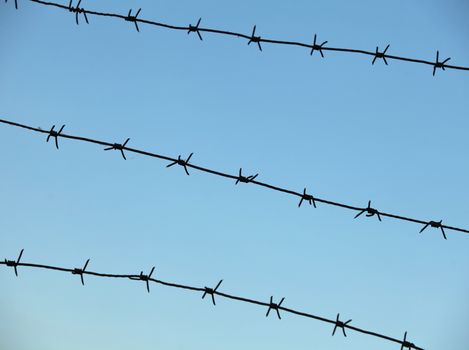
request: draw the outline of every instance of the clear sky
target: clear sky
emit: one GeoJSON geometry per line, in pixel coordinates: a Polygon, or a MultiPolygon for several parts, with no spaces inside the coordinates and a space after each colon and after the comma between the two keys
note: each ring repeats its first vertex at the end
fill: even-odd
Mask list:
{"type": "MultiPolygon", "coordinates": [[[[469,71],[439,70],[434,78],[430,66],[393,61],[371,65],[371,57],[325,52],[325,59],[304,49],[263,44],[263,52],[241,39],[205,34],[202,42],[194,35],[141,25],[139,34],[129,22],[89,16],[90,25],[75,25],[74,14],[21,0],[17,12],[12,1],[0,4],[0,117],[47,129],[54,125],[66,124],[66,132],[120,143],[130,136],[129,146],[174,156],[193,153],[192,162],[234,174],[241,166],[248,173],[259,173],[259,180],[301,191],[306,186],[316,196],[364,207],[369,199],[380,210],[468,228],[469,71]]],[[[59,151],[41,135],[3,125],[0,129],[1,150],[0,257],[12,259],[24,248],[24,261],[79,268],[90,257],[89,270],[119,273],[137,273],[155,266],[157,278],[199,286],[213,285],[223,277],[222,291],[263,300],[286,298],[283,305],[333,319],[338,312],[355,325],[399,338],[408,330],[408,339],[427,349],[467,350],[469,345],[469,235],[449,232],[446,242],[438,230],[428,229],[419,236],[419,225],[384,218],[381,224],[375,217],[353,220],[354,213],[325,205],[297,207],[296,198],[194,171],[187,177],[179,167],[165,168],[166,162],[130,154],[125,162],[117,152],[104,152],[97,146],[62,139],[59,151]]],[[[22,268],[17,279],[10,267],[0,270],[0,348],[10,350],[237,349],[399,349],[399,345],[353,332],[331,338],[331,325],[286,314],[266,319],[261,307],[219,299],[216,307],[198,294],[154,285],[149,295],[141,282],[87,278],[84,288],[76,275],[22,268]]],[[[148,1],[82,1],[85,8],[126,14],[129,8],[142,8],[141,17],[185,26],[202,18],[202,25],[249,33],[255,23],[260,36],[310,42],[315,32],[332,46],[373,50],[391,44],[388,53],[433,60],[437,49],[454,64],[469,66],[467,0],[432,1],[148,1]]]]}

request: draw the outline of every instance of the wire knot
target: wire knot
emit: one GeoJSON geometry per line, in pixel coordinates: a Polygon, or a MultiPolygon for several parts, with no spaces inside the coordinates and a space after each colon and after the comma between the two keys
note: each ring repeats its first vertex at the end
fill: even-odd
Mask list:
{"type": "Polygon", "coordinates": [[[24,249],[22,249],[16,261],[4,259],[6,266],[15,268],[14,269],[15,275],[18,276],[17,267],[20,263],[20,262],[24,249]]]}
{"type": "Polygon", "coordinates": [[[216,286],[215,288],[204,287],[204,292],[202,298],[203,300],[207,294],[211,296],[212,301],[213,305],[216,305],[215,298],[214,296],[217,290],[223,281],[224,280],[220,280],[216,286]]]}
{"type": "Polygon", "coordinates": [[[306,193],[306,188],[304,188],[303,194],[299,203],[298,206],[299,207],[301,206],[303,201],[307,201],[309,204],[314,206],[314,208],[318,208],[316,207],[315,198],[313,196],[306,193]]]}
{"type": "Polygon", "coordinates": [[[86,11],[84,8],[80,8],[80,5],[82,0],[79,0],[77,6],[75,7],[72,6],[72,1],[74,0],[70,0],[69,4],[68,9],[70,12],[75,13],[76,24],[79,25],[79,14],[82,13],[83,13],[86,23],[89,24],[86,11]]]}
{"type": "Polygon", "coordinates": [[[315,33],[312,48],[310,54],[311,56],[315,50],[319,52],[322,58],[324,58],[324,55],[322,49],[323,49],[323,45],[324,45],[329,42],[327,41],[325,41],[319,45],[316,42],[317,36],[315,33]]]}
{"type": "Polygon", "coordinates": [[[375,55],[372,61],[372,65],[374,65],[375,61],[379,58],[383,59],[384,62],[387,66],[388,64],[386,58],[386,53],[390,45],[388,44],[383,52],[379,52],[379,48],[377,45],[375,55]]]}
{"type": "Polygon", "coordinates": [[[262,39],[261,40],[261,36],[255,36],[256,26],[257,25],[254,25],[252,33],[248,43],[249,46],[252,43],[257,43],[259,50],[262,51],[262,48],[260,43],[262,39]]]}
{"type": "Polygon", "coordinates": [[[90,260],[89,258],[84,265],[84,267],[80,269],[81,268],[74,268],[71,273],[75,275],[80,275],[82,285],[84,285],[84,279],[83,274],[84,274],[90,260]]]}
{"type": "Polygon", "coordinates": [[[168,168],[172,166],[177,164],[178,165],[184,167],[184,169],[187,175],[190,175],[188,171],[187,166],[193,154],[194,153],[191,153],[186,160],[181,159],[181,155],[179,155],[177,160],[173,161],[173,162],[166,166],[168,168]]]}
{"type": "Polygon", "coordinates": [[[189,25],[187,34],[190,34],[191,32],[195,32],[197,33],[200,40],[202,41],[203,39],[201,35],[199,30],[199,26],[201,21],[201,19],[200,17],[196,25],[194,26],[190,24],[189,25]]]}
{"type": "Polygon", "coordinates": [[[54,131],[55,125],[53,125],[49,132],[49,133],[47,137],[46,142],[50,142],[49,141],[51,137],[55,139],[55,144],[57,149],[59,149],[58,140],[58,138],[63,130],[65,126],[66,125],[62,125],[62,126],[59,131],[54,131]]]}
{"type": "Polygon", "coordinates": [[[415,345],[412,343],[408,341],[407,342],[406,336],[407,338],[407,330],[404,335],[404,338],[401,345],[401,350],[404,350],[402,349],[406,348],[410,349],[415,348],[415,345]]]}
{"type": "Polygon", "coordinates": [[[109,147],[108,147],[104,149],[105,151],[114,150],[118,150],[122,153],[121,154],[125,161],[126,159],[126,155],[125,157],[124,150],[126,145],[130,139],[131,138],[127,138],[125,142],[122,144],[115,143],[109,147]]]}
{"type": "Polygon", "coordinates": [[[440,228],[440,229],[445,240],[447,239],[444,229],[443,225],[442,224],[442,220],[438,221],[430,221],[424,225],[424,227],[418,232],[421,233],[429,226],[430,226],[433,228],[440,228]]]}
{"type": "Polygon", "coordinates": [[[129,9],[128,15],[124,18],[125,20],[126,21],[133,22],[137,31],[138,32],[139,32],[138,21],[137,17],[138,17],[141,11],[141,7],[136,13],[135,15],[132,15],[132,9],[129,9]]]}
{"type": "Polygon", "coordinates": [[[362,210],[354,217],[355,219],[357,218],[364,213],[367,212],[366,216],[369,217],[376,215],[378,217],[379,221],[382,221],[381,218],[379,211],[376,209],[371,207],[371,201],[368,201],[368,206],[362,210]]]}
{"type": "Polygon", "coordinates": [[[269,306],[266,315],[267,318],[271,310],[275,310],[277,314],[279,320],[280,318],[281,320],[280,312],[279,314],[279,309],[285,298],[283,297],[278,304],[274,303],[273,300],[273,296],[271,296],[269,306]]]}
{"type": "Polygon", "coordinates": [[[153,266],[149,274],[148,275],[144,275],[142,270],[140,273],[140,275],[139,275],[135,278],[134,279],[140,280],[145,282],[146,284],[146,288],[148,293],[150,293],[149,281],[151,280],[151,277],[155,269],[153,266]]]}
{"type": "Polygon", "coordinates": [[[351,319],[347,320],[349,321],[344,322],[339,320],[340,316],[340,313],[338,313],[336,318],[335,325],[333,331],[332,336],[334,336],[337,329],[337,328],[341,328],[344,336],[346,337],[347,336],[345,330],[346,327],[348,323],[349,323],[353,320],[351,319]]]}
{"type": "Polygon", "coordinates": [[[252,175],[248,176],[243,176],[242,173],[242,168],[239,169],[239,174],[238,176],[235,184],[238,184],[239,182],[246,183],[252,182],[259,174],[252,175]]]}
{"type": "Polygon", "coordinates": [[[445,68],[445,63],[451,59],[450,57],[445,59],[444,61],[439,62],[439,51],[437,51],[436,56],[436,58],[433,69],[433,76],[435,76],[436,70],[438,68],[442,69],[444,72],[445,68]]]}

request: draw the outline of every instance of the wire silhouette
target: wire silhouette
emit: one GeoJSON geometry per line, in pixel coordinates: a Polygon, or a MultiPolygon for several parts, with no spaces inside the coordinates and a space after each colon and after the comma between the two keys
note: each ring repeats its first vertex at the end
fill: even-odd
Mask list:
{"type": "Polygon", "coordinates": [[[68,10],[73,13],[75,13],[76,24],[79,25],[79,14],[82,13],[84,17],[87,24],[89,24],[89,23],[86,11],[82,8],[80,8],[80,5],[82,0],[79,0],[76,7],[73,7],[72,5],[72,1],[74,0],[70,0],[68,7],[68,10]]]}
{"type": "Polygon", "coordinates": [[[54,130],[55,126],[56,125],[53,125],[49,132],[49,134],[47,137],[46,142],[50,142],[49,141],[51,137],[54,138],[55,142],[56,148],[59,149],[58,141],[58,137],[64,129],[65,125],[61,125],[63,126],[57,131],[54,130]]]}
{"type": "Polygon", "coordinates": [[[342,330],[344,337],[347,337],[347,335],[345,331],[345,329],[350,322],[352,322],[352,318],[345,322],[341,321],[340,320],[340,313],[338,313],[336,317],[335,325],[332,334],[332,336],[334,336],[337,329],[338,328],[342,329],[342,330]]]}
{"type": "MultiPolygon", "coordinates": [[[[76,7],[72,7],[71,1],[68,6],[58,3],[39,0],[29,0],[29,1],[46,6],[50,6],[75,13],[76,23],[79,25],[78,18],[79,13],[83,14],[87,23],[89,23],[87,15],[115,18],[134,23],[137,32],[140,32],[138,24],[144,24],[174,30],[183,31],[189,33],[193,32],[197,33],[200,40],[202,40],[202,32],[248,39],[248,45],[255,43],[262,52],[261,43],[265,43],[288,46],[295,46],[310,49],[311,56],[317,50],[324,59],[324,51],[331,51],[364,55],[373,57],[372,64],[374,64],[377,58],[383,59],[384,63],[388,66],[388,60],[395,60],[415,63],[433,66],[433,77],[437,69],[451,69],[469,71],[469,67],[452,65],[445,64],[451,58],[448,58],[440,62],[439,59],[439,52],[437,51],[436,61],[431,61],[420,59],[394,55],[387,54],[388,45],[383,52],[379,52],[377,47],[375,51],[370,51],[350,48],[330,47],[325,47],[326,41],[319,45],[316,42],[316,33],[312,44],[295,41],[291,41],[275,39],[269,39],[255,35],[256,29],[255,25],[250,35],[237,32],[211,28],[204,28],[200,27],[201,18],[194,27],[191,23],[187,26],[179,26],[138,18],[141,8],[133,15],[130,9],[127,15],[89,10],[80,7],[81,0],[76,7]]],[[[15,0],[15,5],[18,9],[17,0],[15,0]]]]}
{"type": "Polygon", "coordinates": [[[335,320],[326,318],[302,311],[284,307],[282,304],[285,298],[282,298],[278,304],[273,302],[273,296],[270,297],[270,302],[265,302],[245,297],[225,293],[218,290],[223,280],[220,280],[216,287],[212,289],[207,287],[197,287],[176,283],[161,280],[151,277],[156,267],[153,267],[148,275],[144,275],[143,271],[138,274],[114,274],[97,272],[86,270],[89,260],[89,258],[82,269],[70,268],[42,264],[19,262],[24,250],[22,249],[17,261],[6,260],[0,261],[0,265],[14,268],[15,275],[18,276],[17,267],[27,267],[41,269],[58,271],[68,273],[77,274],[81,276],[82,285],[84,286],[83,275],[87,275],[104,278],[112,278],[127,279],[137,281],[145,281],[147,292],[150,293],[150,282],[170,287],[203,293],[202,299],[207,295],[211,295],[213,304],[216,305],[214,296],[260,306],[268,308],[266,315],[268,317],[271,310],[275,310],[278,318],[281,320],[280,311],[315,320],[334,325],[334,329],[332,334],[333,336],[338,328],[342,329],[344,336],[346,336],[345,329],[372,336],[392,342],[396,343],[401,345],[401,350],[405,348],[421,350],[424,349],[408,341],[406,331],[403,340],[353,326],[349,325],[351,319],[345,322],[339,321],[339,313],[335,320]]]}
{"type": "MultiPolygon", "coordinates": [[[[14,0],[15,8],[17,11],[18,9],[18,0],[14,0]]],[[[9,2],[7,1],[9,0],[5,0],[5,3],[9,2]]]]}
{"type": "MultiPolygon", "coordinates": [[[[47,140],[51,137],[55,138],[57,143],[58,137],[107,146],[104,150],[119,150],[123,158],[126,159],[124,152],[125,151],[172,162],[165,167],[170,167],[178,165],[183,167],[187,175],[189,175],[188,167],[202,172],[229,179],[236,180],[235,184],[242,183],[249,183],[275,191],[285,193],[300,198],[299,208],[304,200],[312,204],[316,207],[316,203],[321,203],[350,210],[357,212],[356,218],[366,212],[367,217],[376,216],[381,223],[383,217],[424,225],[420,232],[421,233],[429,226],[433,228],[439,228],[446,240],[445,229],[469,234],[469,230],[452,226],[442,224],[442,220],[438,221],[426,221],[405,216],[383,212],[371,207],[371,201],[369,201],[367,207],[358,207],[343,203],[317,197],[306,193],[306,187],[302,192],[298,192],[256,180],[258,174],[247,176],[242,175],[242,168],[239,169],[239,173],[235,175],[188,163],[194,153],[190,154],[186,160],[182,159],[180,155],[176,158],[151,152],[128,147],[126,145],[129,139],[122,144],[111,143],[85,137],[70,135],[62,133],[63,127],[57,132],[53,131],[54,127],[49,131],[11,121],[0,119],[1,123],[45,134],[48,134],[47,140]]],[[[58,149],[58,143],[56,145],[58,149]]]]}
{"type": "Polygon", "coordinates": [[[175,165],[179,165],[183,167],[185,171],[188,176],[190,175],[187,168],[188,166],[192,166],[189,163],[191,156],[192,158],[193,153],[191,153],[186,160],[181,159],[181,155],[178,156],[178,159],[174,160],[173,162],[166,166],[167,168],[171,167],[175,165]]]}

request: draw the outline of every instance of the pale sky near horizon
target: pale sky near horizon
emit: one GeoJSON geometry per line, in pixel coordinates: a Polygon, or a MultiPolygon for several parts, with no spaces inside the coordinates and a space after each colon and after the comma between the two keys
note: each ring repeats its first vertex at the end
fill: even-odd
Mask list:
{"type": "MultiPolygon", "coordinates": [[[[17,12],[12,1],[0,4],[0,117],[45,129],[65,123],[65,132],[119,143],[130,137],[129,146],[176,157],[191,154],[193,163],[233,174],[241,167],[249,174],[259,173],[259,180],[300,191],[305,187],[319,197],[360,206],[370,201],[380,210],[426,220],[441,220],[448,225],[468,228],[469,71],[439,70],[433,78],[431,66],[394,61],[371,63],[372,57],[330,52],[310,56],[307,49],[262,44],[262,52],[242,39],[205,34],[202,42],[195,35],[142,25],[138,34],[131,23],[89,15],[90,24],[76,25],[73,13],[20,0],[17,12]]],[[[297,207],[297,198],[194,171],[188,176],[178,167],[165,168],[167,162],[128,153],[126,162],[118,152],[103,152],[100,146],[60,139],[60,151],[42,135],[0,124],[2,156],[0,259],[14,259],[24,247],[23,261],[79,268],[90,257],[89,270],[113,273],[138,273],[156,266],[155,275],[166,281],[204,287],[223,279],[222,291],[265,301],[286,297],[283,305],[333,319],[337,313],[357,326],[400,339],[407,330],[409,340],[426,349],[468,350],[469,341],[469,235],[448,231],[446,242],[439,231],[429,228],[419,235],[420,225],[392,220],[361,217],[353,221],[354,212],[323,205],[297,207]]],[[[280,321],[272,314],[266,319],[265,308],[218,298],[216,307],[200,294],[153,285],[148,295],[142,282],[87,277],[83,287],[78,276],[20,267],[18,279],[11,268],[0,266],[0,349],[11,350],[231,349],[245,348],[354,350],[363,349],[399,350],[399,345],[351,331],[331,337],[331,325],[283,313],[280,321]]],[[[311,42],[314,35],[332,46],[370,50],[390,44],[389,54],[433,60],[437,50],[454,65],[469,66],[468,1],[255,1],[82,1],[83,8],[124,14],[142,7],[140,17],[180,25],[194,24],[200,16],[204,26],[250,33],[254,24],[262,37],[311,42]]]]}

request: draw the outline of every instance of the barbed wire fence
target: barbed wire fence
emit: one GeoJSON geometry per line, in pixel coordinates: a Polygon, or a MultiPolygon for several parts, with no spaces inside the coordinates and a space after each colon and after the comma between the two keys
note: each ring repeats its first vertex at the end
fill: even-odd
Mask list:
{"type": "Polygon", "coordinates": [[[298,208],[304,203],[317,207],[317,203],[321,203],[332,206],[350,210],[356,212],[355,219],[364,214],[368,217],[375,217],[381,222],[383,217],[387,217],[392,219],[410,222],[423,225],[419,231],[420,234],[429,227],[439,229],[444,239],[447,239],[446,230],[469,233],[467,229],[442,224],[442,220],[437,221],[432,220],[428,221],[395,214],[383,212],[375,208],[371,207],[371,201],[368,201],[367,207],[358,207],[343,203],[317,197],[307,192],[306,187],[300,192],[270,184],[256,180],[260,174],[250,175],[244,175],[241,167],[237,174],[231,174],[190,163],[193,153],[190,153],[188,157],[184,158],[180,155],[176,158],[143,150],[128,147],[129,137],[122,144],[103,141],[80,136],[71,135],[63,133],[65,125],[56,131],[55,124],[49,131],[7,120],[0,119],[1,123],[48,135],[46,141],[54,140],[56,148],[59,149],[59,138],[69,139],[96,144],[103,146],[105,151],[114,150],[118,151],[124,160],[126,157],[125,152],[130,152],[171,162],[167,166],[168,168],[177,165],[183,168],[186,174],[190,176],[189,169],[193,169],[213,175],[234,180],[236,185],[240,183],[256,185],[271,190],[297,197],[299,199],[298,208]]]}
{"type": "MultiPolygon", "coordinates": [[[[358,49],[327,46],[328,41],[323,41],[320,45],[315,33],[311,43],[266,38],[256,33],[256,25],[254,25],[250,34],[246,34],[213,28],[200,27],[201,19],[200,17],[195,25],[180,26],[144,19],[139,17],[142,9],[138,9],[133,15],[131,8],[126,15],[116,13],[93,11],[80,6],[83,0],[78,0],[75,7],[72,0],[66,5],[58,3],[39,0],[27,0],[41,5],[58,8],[74,14],[76,24],[80,24],[80,14],[89,25],[89,15],[119,19],[133,24],[137,32],[140,32],[139,24],[144,24],[174,30],[197,34],[199,40],[203,40],[202,33],[208,33],[241,38],[247,40],[248,45],[253,44],[257,45],[258,49],[262,51],[262,43],[279,45],[300,47],[308,49],[311,56],[316,51],[323,58],[325,57],[324,52],[338,52],[355,54],[367,56],[372,58],[371,62],[373,66],[379,58],[388,66],[388,60],[395,60],[415,63],[432,66],[433,77],[438,69],[444,70],[449,69],[465,71],[469,71],[469,67],[452,65],[446,63],[452,58],[448,57],[440,62],[440,54],[437,49],[434,61],[394,55],[388,54],[389,44],[382,52],[377,45],[375,51],[370,51],[358,49]]],[[[18,10],[18,0],[15,0],[15,6],[18,10]]]]}
{"type": "Polygon", "coordinates": [[[400,349],[411,349],[422,350],[424,349],[407,340],[407,330],[404,334],[403,338],[399,339],[351,325],[352,319],[346,321],[340,320],[340,314],[337,314],[336,319],[331,319],[312,314],[304,311],[288,308],[282,305],[285,299],[284,297],[276,304],[272,295],[268,302],[262,301],[240,296],[233,295],[219,290],[223,280],[220,280],[215,287],[197,287],[165,281],[152,277],[156,267],[153,267],[148,274],[144,274],[142,270],[139,274],[115,274],[96,272],[87,269],[90,259],[87,260],[82,268],[70,268],[41,264],[21,262],[24,250],[22,250],[16,260],[8,260],[0,261],[0,265],[13,268],[16,276],[18,276],[18,267],[26,267],[70,273],[79,276],[82,285],[85,285],[84,275],[106,278],[126,279],[143,282],[148,293],[150,293],[150,282],[169,287],[187,290],[192,292],[201,293],[204,300],[206,296],[210,296],[212,304],[216,306],[216,301],[215,297],[219,297],[260,306],[267,308],[266,317],[268,317],[270,313],[275,311],[277,318],[281,320],[281,315],[280,311],[302,317],[312,319],[333,325],[332,337],[334,336],[337,330],[341,330],[344,336],[347,337],[346,330],[349,330],[375,337],[402,345],[400,349]]]}
{"type": "MultiPolygon", "coordinates": [[[[250,34],[246,34],[218,29],[201,27],[201,17],[195,25],[178,26],[140,18],[141,8],[134,12],[131,8],[126,15],[89,10],[81,7],[82,0],[78,0],[74,7],[72,0],[67,5],[39,0],[28,0],[34,3],[60,9],[74,14],[76,25],[80,24],[80,16],[89,24],[89,16],[108,17],[123,20],[130,23],[140,32],[139,24],[148,25],[195,34],[202,42],[204,33],[235,37],[247,40],[247,45],[256,45],[260,52],[264,50],[261,44],[270,44],[301,47],[307,49],[312,56],[315,52],[325,59],[324,52],[338,52],[355,54],[370,57],[372,66],[378,60],[382,60],[386,66],[389,60],[403,61],[431,66],[433,77],[438,69],[444,70],[449,69],[469,71],[469,67],[446,64],[452,58],[447,58],[440,61],[440,54],[437,49],[435,61],[392,55],[388,54],[389,44],[380,52],[378,45],[375,51],[325,46],[329,41],[319,41],[315,33],[311,43],[264,38],[256,32],[256,25],[254,25],[250,34]]],[[[234,180],[236,185],[240,183],[248,183],[293,196],[299,199],[298,208],[304,203],[317,207],[317,202],[357,212],[354,218],[360,217],[363,213],[368,217],[375,217],[381,222],[383,217],[421,224],[420,234],[429,227],[439,229],[444,239],[447,239],[445,229],[469,234],[469,230],[443,224],[442,220],[436,221],[426,221],[405,216],[382,212],[371,206],[370,200],[365,208],[320,198],[308,193],[306,187],[300,192],[277,186],[256,180],[259,174],[251,175],[243,174],[242,167],[235,175],[200,166],[190,163],[193,152],[186,158],[180,155],[176,158],[147,151],[128,147],[129,137],[122,143],[112,143],[80,136],[70,135],[63,133],[65,125],[56,130],[54,125],[49,131],[11,121],[0,119],[1,123],[41,133],[47,135],[46,142],[53,140],[57,149],[59,149],[59,138],[70,139],[105,146],[104,151],[117,150],[125,161],[126,151],[171,162],[166,167],[179,166],[190,176],[189,169],[193,169],[202,172],[234,180]]],[[[26,267],[70,273],[79,276],[81,283],[85,284],[84,276],[88,275],[103,278],[115,278],[143,282],[148,293],[152,283],[202,294],[202,299],[209,296],[213,305],[217,305],[215,297],[224,298],[267,308],[266,317],[275,312],[277,317],[281,320],[281,312],[287,313],[333,325],[332,336],[339,330],[346,337],[346,329],[399,344],[401,350],[406,348],[411,349],[424,350],[407,340],[407,331],[402,339],[398,339],[351,325],[352,320],[342,321],[339,313],[333,320],[302,311],[288,308],[282,305],[285,298],[276,303],[271,295],[269,302],[224,293],[219,290],[223,280],[219,281],[215,287],[197,287],[163,281],[153,277],[155,266],[145,275],[142,270],[139,274],[113,274],[88,271],[89,258],[82,268],[69,268],[41,264],[20,262],[24,251],[22,249],[17,259],[0,261],[0,265],[13,268],[16,276],[18,276],[18,267],[26,267]]],[[[18,0],[14,0],[15,8],[18,9],[18,0]]]]}

